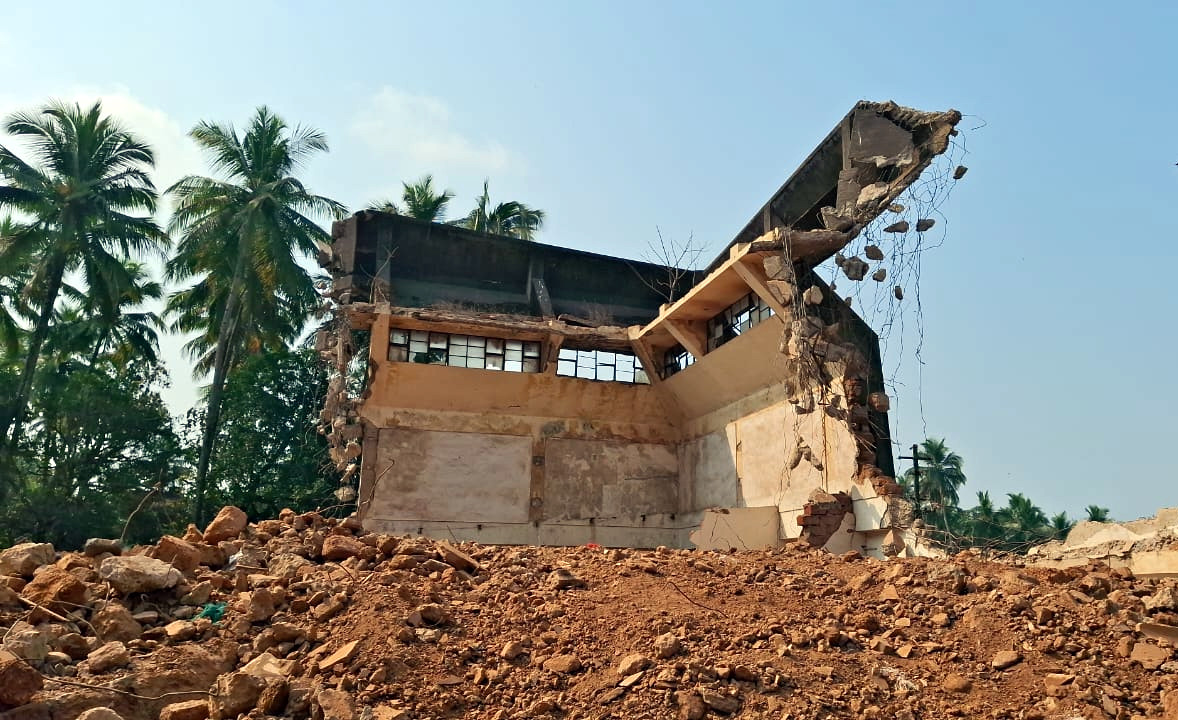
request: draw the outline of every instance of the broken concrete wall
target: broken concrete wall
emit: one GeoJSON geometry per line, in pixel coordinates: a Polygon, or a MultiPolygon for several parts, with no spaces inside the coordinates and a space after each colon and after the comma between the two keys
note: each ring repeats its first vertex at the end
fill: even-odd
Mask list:
{"type": "Polygon", "coordinates": [[[1036,565],[1063,568],[1085,565],[1097,559],[1114,568],[1124,568],[1141,577],[1178,577],[1178,508],[1163,508],[1153,517],[1123,523],[1111,522],[1079,522],[1063,541],[1053,541],[1031,549],[1027,555],[1036,565]]]}

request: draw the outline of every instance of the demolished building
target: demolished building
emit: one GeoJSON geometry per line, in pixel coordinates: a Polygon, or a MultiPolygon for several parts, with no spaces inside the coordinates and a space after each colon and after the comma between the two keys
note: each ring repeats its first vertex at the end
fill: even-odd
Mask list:
{"type": "MultiPolygon", "coordinates": [[[[947,146],[961,115],[955,111],[927,113],[887,103],[861,102],[837,125],[710,266],[700,272],[676,269],[368,211],[336,223],[320,261],[334,276],[335,330],[320,332],[319,349],[340,371],[331,383],[322,422],[346,481],[358,481],[358,512],[367,529],[491,543],[748,548],[800,537],[828,550],[894,554],[913,551],[903,531],[911,516],[895,482],[878,337],[813,271],[818,264],[835,256],[898,197],[947,146]],[[358,356],[363,382],[348,382],[358,356]]],[[[843,261],[846,276],[861,280],[868,265],[857,257],[843,261]]]]}

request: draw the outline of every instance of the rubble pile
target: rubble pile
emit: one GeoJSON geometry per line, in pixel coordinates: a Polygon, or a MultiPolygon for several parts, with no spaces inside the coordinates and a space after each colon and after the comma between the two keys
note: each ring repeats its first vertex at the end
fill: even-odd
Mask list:
{"type": "Polygon", "coordinates": [[[354,517],[341,520],[290,512],[251,525],[237,508],[225,508],[202,534],[197,528],[149,547],[124,549],[116,542],[94,539],[80,552],[57,553],[50,545],[28,543],[0,552],[0,720],[296,718],[402,720],[449,718],[903,718],[1178,718],[1178,580],[1137,578],[1097,564],[1063,570],[989,563],[966,553],[947,560],[837,557],[797,544],[770,551],[733,552],[481,546],[366,533],[354,517]]]}

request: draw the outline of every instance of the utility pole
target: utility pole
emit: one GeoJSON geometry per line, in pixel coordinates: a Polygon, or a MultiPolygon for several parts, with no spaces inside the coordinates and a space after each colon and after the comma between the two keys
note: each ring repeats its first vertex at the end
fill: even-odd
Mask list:
{"type": "Polygon", "coordinates": [[[908,459],[913,461],[913,487],[914,509],[914,516],[917,520],[921,519],[920,492],[920,471],[918,445],[914,443],[911,447],[912,456],[899,456],[899,459],[908,459]]]}

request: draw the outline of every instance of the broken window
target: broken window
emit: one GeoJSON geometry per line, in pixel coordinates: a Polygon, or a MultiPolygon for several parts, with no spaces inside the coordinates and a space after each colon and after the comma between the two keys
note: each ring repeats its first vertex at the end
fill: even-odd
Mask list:
{"type": "Polygon", "coordinates": [[[592,380],[611,381],[638,384],[649,384],[649,377],[634,354],[596,350],[578,350],[570,348],[561,348],[558,355],[557,375],[592,380]]]}
{"type": "Polygon", "coordinates": [[[532,373],[540,372],[540,342],[415,330],[392,329],[390,333],[389,361],[412,362],[428,364],[441,364],[457,367],[532,373]]]}
{"type": "Polygon", "coordinates": [[[743,333],[773,315],[772,309],[755,293],[751,292],[738,300],[708,322],[707,350],[711,351],[743,333]]]}
{"type": "Polygon", "coordinates": [[[665,351],[664,356],[663,377],[667,378],[693,364],[696,361],[693,355],[680,345],[677,345],[665,351]]]}

